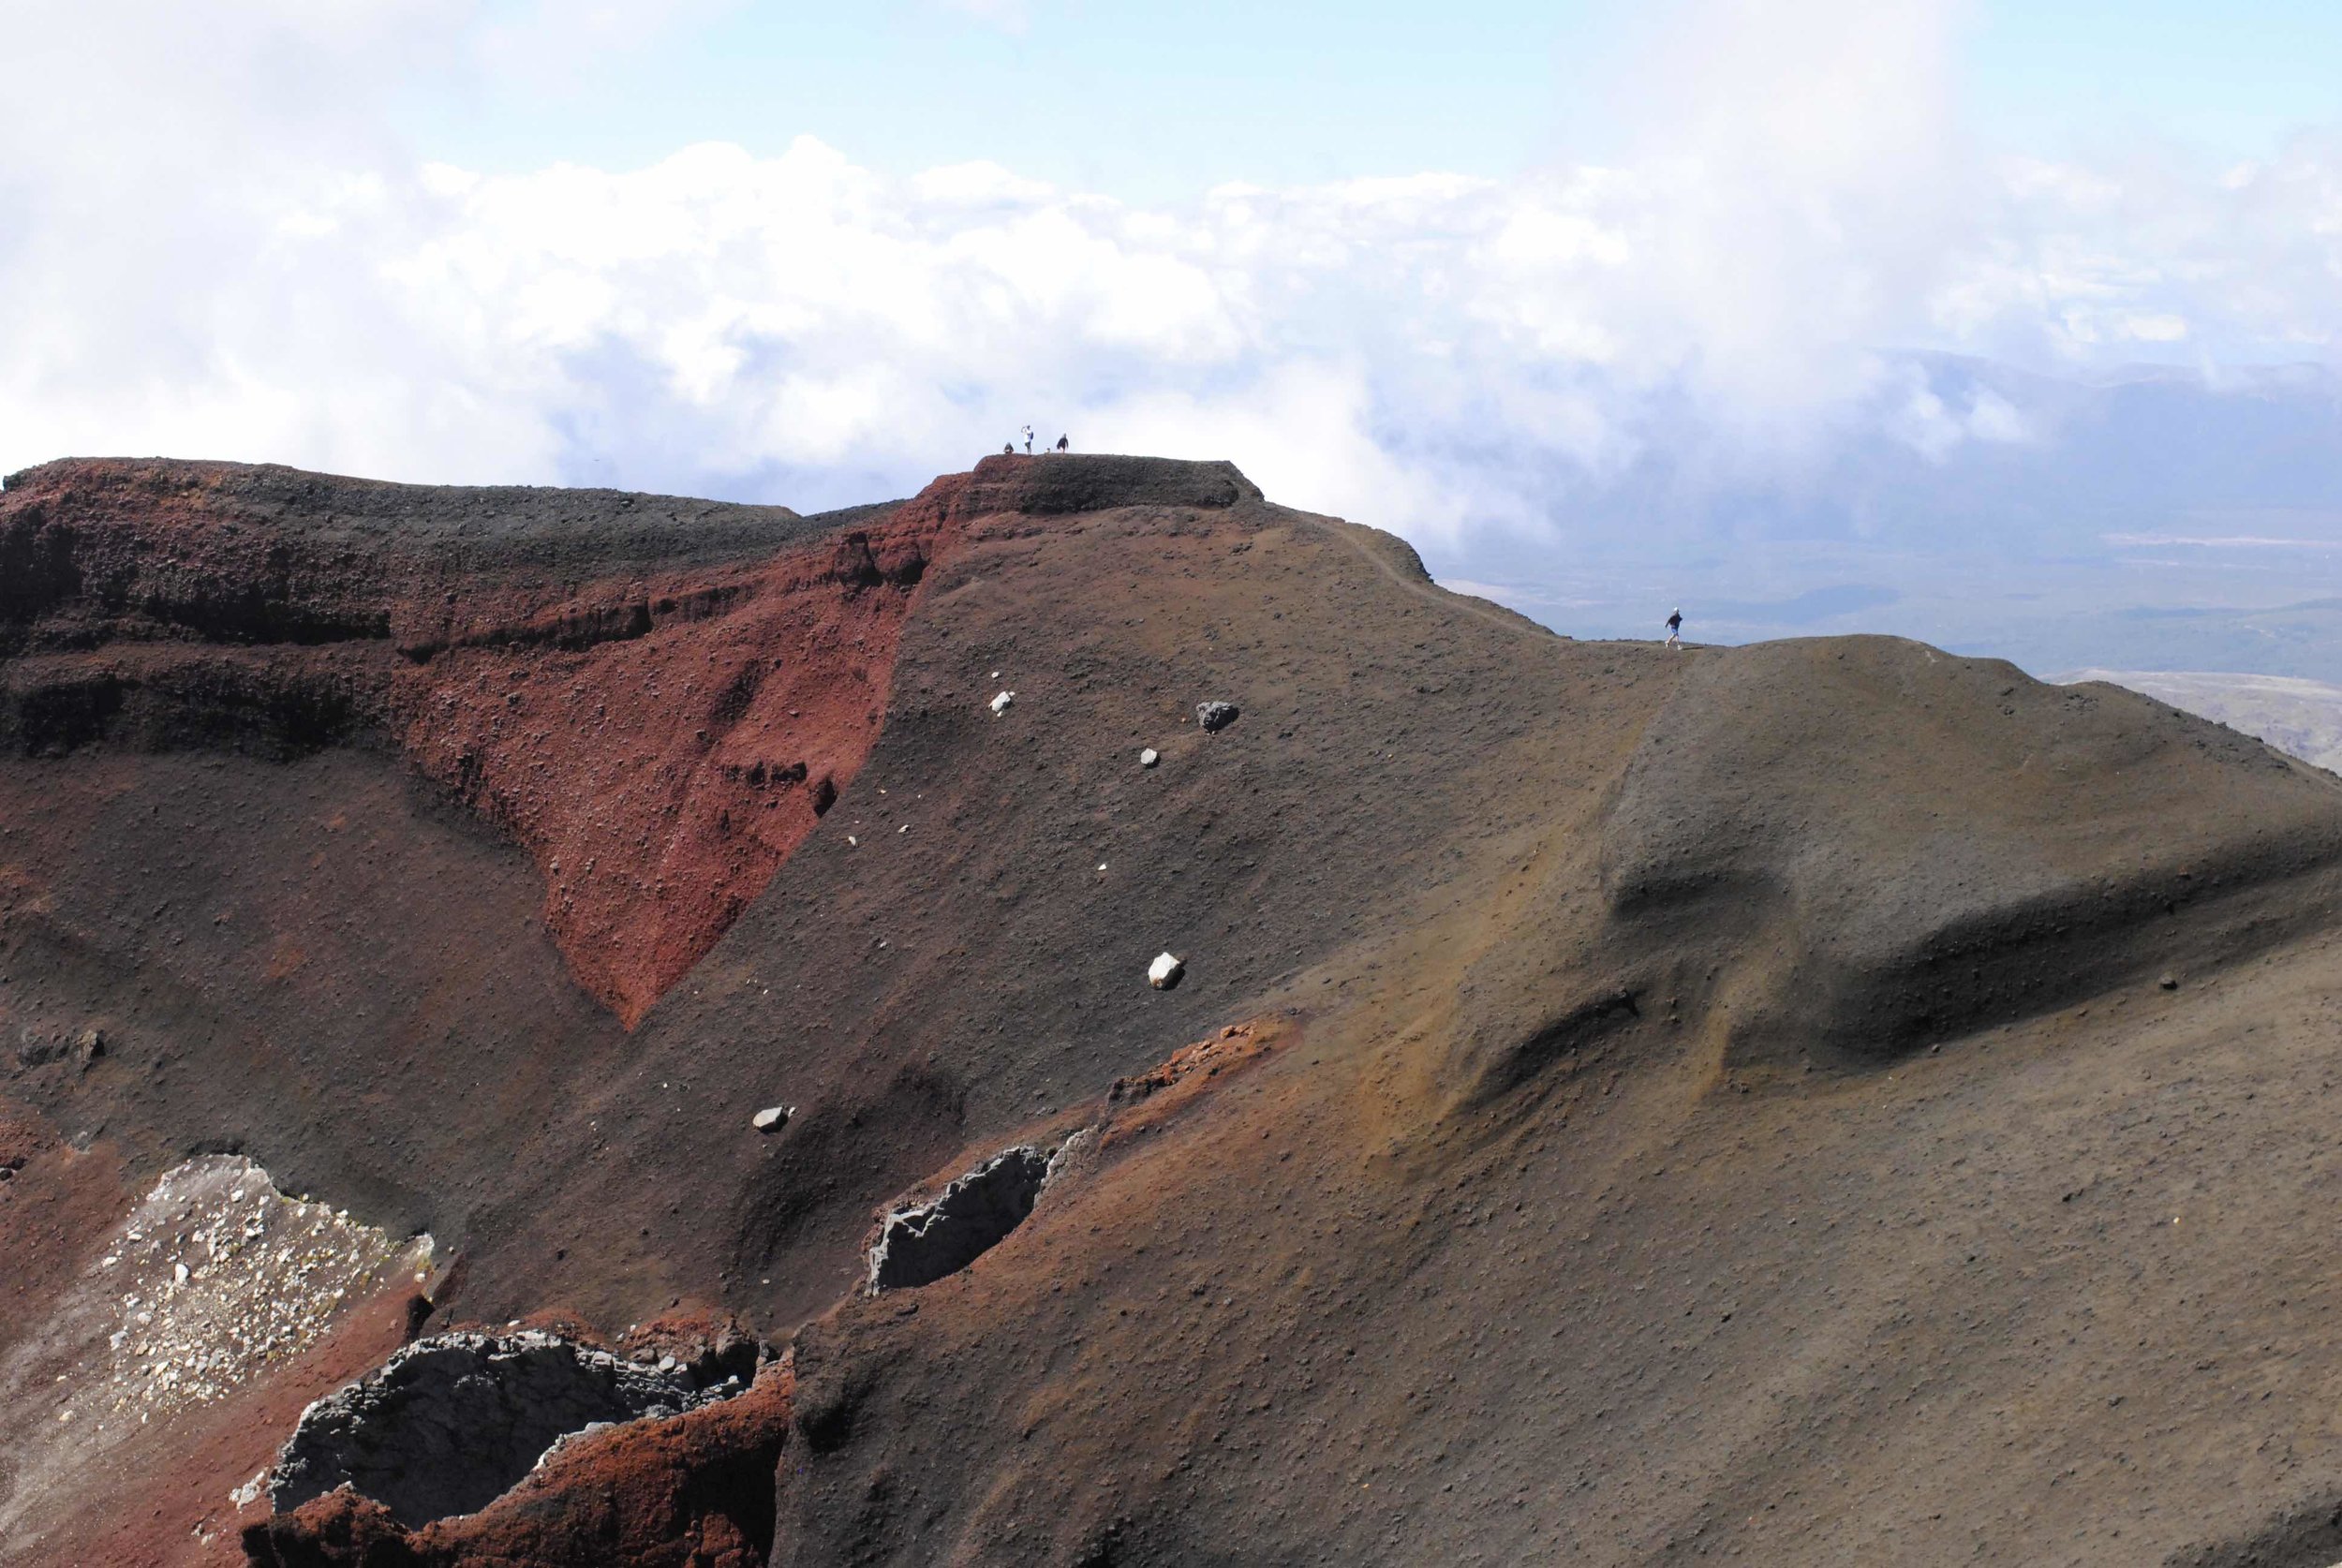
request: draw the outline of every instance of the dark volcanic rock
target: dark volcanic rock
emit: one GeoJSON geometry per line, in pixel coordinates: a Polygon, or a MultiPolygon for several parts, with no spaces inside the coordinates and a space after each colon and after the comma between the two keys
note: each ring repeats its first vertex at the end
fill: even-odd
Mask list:
{"type": "Polygon", "coordinates": [[[601,1427],[564,1442],[513,1488],[480,1511],[409,1530],[379,1503],[344,1488],[251,1526],[242,1535],[246,1560],[258,1568],[766,1568],[774,1530],[773,1478],[788,1440],[794,1383],[785,1362],[766,1363],[747,1393],[672,1417],[601,1427]]]}
{"type": "Polygon", "coordinates": [[[346,1485],[382,1505],[396,1522],[409,1528],[478,1510],[525,1477],[557,1441],[595,1425],[673,1415],[738,1390],[741,1380],[704,1388],[693,1369],[666,1361],[664,1370],[583,1347],[548,1333],[524,1332],[504,1336],[459,1333],[422,1340],[398,1352],[376,1374],[312,1404],[281,1455],[269,1487],[272,1504],[282,1514],[346,1485]]]}
{"type": "Polygon", "coordinates": [[[1050,454],[1037,457],[1001,455],[980,460],[955,510],[969,517],[995,513],[1060,515],[1134,506],[1171,507],[1216,510],[1263,499],[1262,494],[1233,464],[1108,454],[1050,454]]]}
{"type": "Polygon", "coordinates": [[[870,1255],[870,1284],[873,1291],[917,1287],[957,1272],[1004,1238],[1029,1217],[1051,1172],[1051,1158],[1040,1149],[1022,1146],[1003,1151],[952,1182],[933,1202],[897,1210],[888,1215],[870,1255]]]}

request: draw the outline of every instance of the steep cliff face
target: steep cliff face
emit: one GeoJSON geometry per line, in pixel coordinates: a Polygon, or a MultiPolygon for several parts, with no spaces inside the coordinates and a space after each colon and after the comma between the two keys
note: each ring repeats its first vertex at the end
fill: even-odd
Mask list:
{"type": "Polygon", "coordinates": [[[24,1561],[518,1562],[1577,1561],[2307,1562],[2342,1468],[2321,1393],[2342,1370],[2341,1300],[2297,1235],[2329,1178],[2342,784],[2234,735],[2124,692],[2040,688],[2008,667],[1884,639],[1714,650],[1571,642],[1432,584],[1396,540],[1274,506],[1224,464],[993,458],[909,501],[823,517],[601,493],[433,491],[206,464],[61,464],[16,477],[0,506],[0,1241],[47,1277],[1,1280],[0,1360],[35,1339],[58,1367],[0,1398],[0,1454],[53,1453],[89,1312],[142,1191],[183,1161],[240,1155],[391,1248],[429,1232],[424,1277],[320,1316],[300,1352],[148,1423],[85,1501],[0,1480],[24,1561]],[[763,1340],[763,1369],[726,1398],[572,1434],[483,1507],[425,1519],[394,1478],[269,1510],[267,1476],[302,1408],[420,1334],[553,1325],[674,1382],[696,1354],[641,1325],[694,1310],[763,1340]]]}
{"type": "Polygon", "coordinates": [[[896,637],[928,564],[954,541],[949,483],[919,504],[824,526],[787,511],[614,496],[422,490],[210,465],[59,465],[20,475],[0,502],[0,555],[23,572],[0,612],[15,651],[0,737],[30,756],[60,756],[100,740],[161,752],[215,746],[284,757],[364,737],[404,748],[422,772],[526,848],[547,881],[544,920],[584,987],[630,1025],[719,938],[859,769],[884,713],[896,637]]]}

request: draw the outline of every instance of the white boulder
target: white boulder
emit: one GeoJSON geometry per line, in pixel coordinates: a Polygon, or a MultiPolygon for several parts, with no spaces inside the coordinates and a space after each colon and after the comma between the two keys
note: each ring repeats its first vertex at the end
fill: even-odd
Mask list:
{"type": "Polygon", "coordinates": [[[1157,956],[1149,966],[1148,976],[1150,986],[1160,990],[1166,990],[1176,987],[1184,974],[1183,961],[1166,951],[1157,956]]]}

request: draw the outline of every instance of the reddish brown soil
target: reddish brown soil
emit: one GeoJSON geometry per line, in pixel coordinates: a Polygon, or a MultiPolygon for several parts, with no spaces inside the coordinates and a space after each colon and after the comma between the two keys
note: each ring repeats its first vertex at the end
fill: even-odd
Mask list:
{"type": "MultiPolygon", "coordinates": [[[[7,1263],[0,1271],[0,1356],[37,1327],[56,1282],[78,1275],[107,1232],[133,1204],[116,1150],[102,1143],[76,1151],[52,1122],[23,1106],[0,1096],[0,1171],[9,1174],[0,1184],[0,1254],[7,1263]]],[[[0,1042],[12,1056],[13,1043],[0,1042]]]]}
{"type": "MultiPolygon", "coordinates": [[[[144,465],[40,469],[0,501],[0,1040],[103,1026],[105,1058],[0,1067],[61,1139],[99,1130],[131,1183],[196,1148],[227,1146],[393,1231],[425,1225],[467,1260],[454,1311],[494,1322],[557,1311],[604,1335],[696,1299],[794,1346],[794,1392],[705,1449],[632,1427],[593,1444],[600,1480],[511,1493],[533,1534],[446,1521],[383,1547],[556,1563],[602,1529],[643,1554],[754,1549],[747,1472],[770,1475],[775,1562],[1857,1561],[2325,1566],[2342,1483],[2342,1298],[2315,1232],[2339,1175],[2342,784],[2229,732],[2111,688],[2043,688],[2008,666],[1875,638],[1710,651],[1573,643],[1432,585],[1396,540],[1268,505],[1224,466],[993,459],[909,507],[823,519],[583,493],[413,491],[263,470],[144,465]],[[1092,1128],[1024,1224],[960,1273],[911,1293],[855,1296],[873,1210],[1014,1141],[1092,1128]],[[795,761],[852,771],[825,817],[748,804],[795,761]],[[923,560],[917,582],[831,566],[854,531],[923,560]],[[1146,963],[1167,947],[1189,964],[1177,991],[1148,988],[1146,963]],[[1218,697],[1244,717],[1207,737],[1193,705],[1218,697]]],[[[255,1538],[281,1557],[372,1526],[348,1505],[255,1538]]]]}
{"type": "Polygon", "coordinates": [[[778,561],[600,590],[535,614],[526,624],[476,627],[399,683],[404,745],[428,773],[526,846],[547,880],[546,923],[584,985],[630,1026],[707,952],[854,777],[881,729],[899,630],[927,564],[955,541],[947,505],[957,485],[941,485],[883,522],[778,561]],[[578,629],[646,618],[643,634],[596,642],[578,629]]]}

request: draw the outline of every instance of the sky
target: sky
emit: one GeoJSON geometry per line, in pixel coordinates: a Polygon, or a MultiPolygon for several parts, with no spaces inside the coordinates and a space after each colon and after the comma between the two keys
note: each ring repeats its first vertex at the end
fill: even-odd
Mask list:
{"type": "MultiPolygon", "coordinates": [[[[418,145],[452,161],[511,173],[562,159],[627,167],[704,139],[776,153],[808,131],[846,146],[857,161],[899,173],[986,158],[1030,176],[1132,200],[1170,201],[1232,180],[1286,185],[1439,170],[1510,178],[1562,158],[1614,159],[1629,152],[1639,123],[1631,79],[1638,53],[1666,53],[1688,8],[1574,0],[1373,0],[1136,4],[1097,0],[880,0],[867,6],[704,6],[596,69],[571,67],[526,82],[449,71],[412,83],[398,116],[418,145]]],[[[1960,111],[2002,149],[2062,156],[2144,137],[2184,142],[2221,157],[2268,156],[2295,130],[2334,122],[2342,61],[2342,9],[2313,0],[2051,0],[2050,4],[1979,3],[1949,10],[1944,48],[1962,82],[1960,111]]]]}
{"type": "Polygon", "coordinates": [[[2288,436],[2245,442],[2294,475],[2283,504],[2342,519],[2317,452],[2342,402],[2342,7],[2302,0],[1714,0],[1135,4],[1129,0],[873,0],[855,6],[667,0],[82,0],[12,17],[10,82],[0,108],[0,469],[92,452],[224,456],[425,481],[601,483],[823,507],[909,493],[1032,422],[1080,446],[1234,458],[1276,498],[1401,531],[1444,571],[1569,611],[1550,563],[1612,556],[1640,539],[1704,570],[1650,582],[1728,583],[1847,539],[1994,560],[2026,546],[2006,521],[2039,516],[2038,555],[2086,513],[2101,540],[2204,531],[2154,510],[2104,421],[2152,417],[2191,515],[2269,502],[2258,477],[2187,448],[2238,408],[2268,408],[2288,436]],[[2190,377],[2208,402],[2184,417],[2112,391],[2146,366],[2190,377]],[[2104,485],[2076,499],[2060,454],[2088,447],[2104,485]],[[1935,540],[1894,533],[1898,496],[1935,540]]]}

